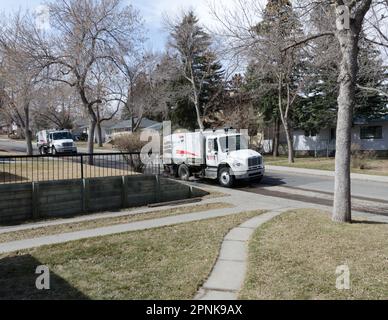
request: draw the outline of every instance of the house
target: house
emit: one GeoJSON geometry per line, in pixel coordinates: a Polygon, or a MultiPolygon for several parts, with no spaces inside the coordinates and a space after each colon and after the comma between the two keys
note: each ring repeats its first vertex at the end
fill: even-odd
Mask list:
{"type": "MultiPolygon", "coordinates": [[[[388,156],[388,115],[382,117],[370,120],[360,119],[355,119],[352,130],[352,142],[360,147],[360,150],[371,150],[382,156],[388,156]]],[[[333,155],[335,150],[336,138],[336,128],[324,128],[317,132],[308,132],[298,129],[293,132],[294,149],[297,154],[324,156],[333,155]]],[[[271,130],[267,130],[264,134],[263,148],[266,153],[272,152],[272,140],[273,136],[271,130]]],[[[280,143],[282,147],[280,151],[286,152],[283,147],[287,145],[284,132],[285,131],[281,131],[280,136],[280,143]]]]}
{"type": "MultiPolygon", "coordinates": [[[[110,128],[116,124],[117,124],[117,120],[111,120],[107,121],[103,121],[101,124],[102,142],[104,143],[108,141],[109,139],[108,132],[110,128]]],[[[83,134],[87,136],[89,135],[89,121],[80,121],[82,122],[78,123],[72,131],[73,135],[79,136],[83,134]]],[[[98,142],[98,138],[97,127],[95,130],[95,135],[94,139],[96,144],[98,142]]]]}
{"type": "MultiPolygon", "coordinates": [[[[115,120],[105,121],[101,123],[102,139],[104,144],[113,138],[117,134],[127,133],[132,131],[132,120],[130,119],[128,120],[119,121],[115,120]]],[[[162,130],[162,123],[157,122],[146,118],[142,118],[139,128],[141,130],[148,129],[152,129],[158,131],[162,130]]],[[[89,133],[89,121],[80,121],[71,132],[75,135],[79,135],[83,134],[88,135],[89,133]]],[[[97,128],[95,134],[95,141],[97,144],[97,128]]],[[[137,120],[135,117],[135,122],[137,120]]]]}
{"type": "MultiPolygon", "coordinates": [[[[110,137],[114,137],[116,135],[132,131],[132,119],[128,119],[120,122],[115,125],[111,126],[107,131],[107,135],[110,137]]],[[[162,123],[151,120],[147,118],[143,118],[140,123],[139,128],[141,130],[148,129],[152,129],[158,131],[162,130],[162,123]]],[[[134,122],[136,123],[138,118],[134,118],[134,122]]]]}

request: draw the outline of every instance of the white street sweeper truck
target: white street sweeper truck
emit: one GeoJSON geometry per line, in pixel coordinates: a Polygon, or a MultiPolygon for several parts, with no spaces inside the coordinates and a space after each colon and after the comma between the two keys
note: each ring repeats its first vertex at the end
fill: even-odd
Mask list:
{"type": "Polygon", "coordinates": [[[165,170],[171,174],[184,180],[188,180],[191,176],[195,176],[217,180],[223,187],[232,187],[236,180],[252,180],[261,181],[265,172],[265,168],[262,155],[248,148],[248,137],[228,128],[223,130],[215,130],[191,133],[187,132],[181,133],[175,133],[163,138],[163,162],[165,170]]]}

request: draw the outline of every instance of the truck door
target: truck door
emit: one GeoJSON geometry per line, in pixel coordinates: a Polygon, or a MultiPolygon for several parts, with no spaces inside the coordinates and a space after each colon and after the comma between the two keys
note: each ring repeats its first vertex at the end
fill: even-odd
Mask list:
{"type": "Polygon", "coordinates": [[[207,138],[206,149],[206,165],[209,167],[218,167],[218,139],[216,138],[207,138]]]}

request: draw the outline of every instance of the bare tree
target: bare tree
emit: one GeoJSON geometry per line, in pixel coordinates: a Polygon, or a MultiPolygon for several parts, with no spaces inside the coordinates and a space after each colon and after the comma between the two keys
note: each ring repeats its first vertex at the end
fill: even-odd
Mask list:
{"type": "Polygon", "coordinates": [[[59,129],[72,129],[77,112],[80,103],[77,94],[73,88],[61,83],[47,83],[39,89],[34,100],[32,107],[32,113],[35,125],[40,129],[54,128],[59,129]]]}
{"type": "Polygon", "coordinates": [[[1,74],[2,84],[3,107],[7,110],[6,112],[13,121],[23,130],[27,148],[27,155],[33,155],[31,120],[31,106],[41,85],[40,68],[25,50],[21,40],[25,34],[30,34],[34,31],[29,28],[31,16],[27,15],[23,16],[19,13],[13,17],[4,25],[0,38],[0,50],[2,57],[1,74]]]}
{"type": "Polygon", "coordinates": [[[288,149],[288,159],[290,163],[294,162],[294,153],[291,118],[291,110],[303,86],[304,80],[299,69],[302,59],[302,53],[299,47],[290,47],[286,53],[284,46],[295,42],[295,39],[299,39],[303,33],[297,16],[294,12],[290,1],[286,0],[280,1],[269,1],[264,9],[258,2],[238,0],[233,8],[218,8],[214,3],[211,8],[214,16],[219,22],[221,26],[214,31],[225,40],[226,46],[236,54],[245,56],[247,60],[251,61],[261,87],[260,91],[276,90],[278,98],[278,107],[280,118],[286,134],[288,149]]]}
{"type": "Polygon", "coordinates": [[[119,111],[122,103],[122,96],[116,92],[117,87],[121,79],[119,76],[119,72],[114,63],[113,65],[109,59],[108,63],[104,63],[104,61],[100,61],[91,72],[92,78],[91,80],[94,81],[94,95],[102,102],[95,104],[94,109],[97,121],[96,123],[97,143],[101,148],[103,145],[102,128],[102,124],[113,119],[119,111]]]}
{"type": "Polygon", "coordinates": [[[352,1],[344,2],[340,0],[335,1],[335,8],[337,12],[338,18],[336,37],[339,42],[342,56],[340,65],[338,106],[336,152],[336,163],[335,186],[333,216],[333,221],[344,222],[351,222],[351,183],[350,172],[351,150],[351,130],[353,122],[353,110],[355,103],[355,97],[358,68],[359,39],[363,24],[364,18],[371,6],[373,0],[365,0],[356,2],[352,1]]]}
{"type": "MultiPolygon", "coordinates": [[[[296,45],[306,44],[311,40],[326,36],[335,36],[339,44],[341,55],[339,66],[339,75],[338,80],[339,88],[337,125],[336,158],[335,191],[334,197],[333,220],[339,222],[351,222],[351,181],[350,172],[351,150],[351,129],[353,121],[353,115],[355,103],[355,96],[357,84],[357,77],[359,69],[359,43],[364,31],[368,31],[368,26],[366,25],[368,13],[374,8],[383,8],[387,13],[388,7],[388,3],[384,1],[372,0],[350,1],[337,0],[332,2],[333,8],[336,14],[336,27],[334,32],[323,32],[309,36],[302,40],[297,42],[296,45]]],[[[311,5],[318,6],[326,3],[318,1],[312,4],[302,2],[300,7],[307,11],[311,5]]],[[[370,40],[376,44],[383,44],[384,38],[382,41],[370,40]]],[[[380,19],[386,19],[383,14],[380,19]]],[[[376,33],[381,36],[380,32],[376,33]]],[[[373,25],[376,27],[377,23],[373,25]]]]}
{"type": "MultiPolygon", "coordinates": [[[[339,73],[338,82],[339,86],[337,128],[335,190],[333,214],[333,220],[340,222],[351,222],[351,181],[350,177],[351,139],[351,129],[353,118],[353,110],[355,103],[355,94],[357,85],[359,42],[363,31],[369,31],[371,26],[376,32],[365,39],[371,42],[386,47],[387,43],[386,34],[383,30],[385,24],[381,23],[386,20],[388,5],[387,0],[333,0],[331,4],[336,16],[336,24],[334,30],[330,25],[327,32],[313,33],[300,39],[294,39],[294,42],[284,44],[283,52],[287,52],[298,46],[308,45],[310,41],[325,37],[334,37],[338,41],[341,54],[339,65],[339,73]],[[373,15],[377,10],[380,15],[374,15],[374,22],[366,26],[369,17],[373,15]]],[[[233,40],[235,49],[241,52],[245,52],[248,44],[252,48],[256,48],[259,44],[251,27],[252,23],[252,8],[260,9],[257,4],[242,0],[237,1],[240,6],[240,13],[229,11],[222,19],[215,9],[213,11],[227,32],[222,33],[233,40]]],[[[308,16],[314,7],[327,4],[327,1],[308,1],[300,0],[297,7],[302,16],[308,16]]]]}
{"type": "Polygon", "coordinates": [[[151,76],[149,72],[156,61],[154,55],[145,52],[140,48],[130,55],[123,53],[120,56],[116,57],[117,65],[121,72],[120,83],[118,83],[118,91],[121,97],[121,101],[123,104],[122,117],[131,119],[131,128],[132,132],[137,131],[144,117],[144,115],[152,109],[150,99],[152,95],[151,88],[151,76]]]}
{"type": "MultiPolygon", "coordinates": [[[[65,83],[72,87],[77,91],[84,109],[90,119],[88,146],[88,152],[93,154],[95,129],[98,121],[96,111],[96,105],[104,103],[94,89],[96,83],[92,73],[98,63],[104,61],[104,63],[113,62],[117,50],[124,51],[131,51],[133,44],[140,37],[139,30],[141,23],[138,12],[130,6],[125,6],[122,0],[57,0],[48,4],[51,16],[52,32],[46,38],[37,36],[28,40],[29,54],[37,59],[45,69],[45,73],[50,80],[65,83]]],[[[91,156],[88,162],[92,163],[93,160],[91,156]]]]}

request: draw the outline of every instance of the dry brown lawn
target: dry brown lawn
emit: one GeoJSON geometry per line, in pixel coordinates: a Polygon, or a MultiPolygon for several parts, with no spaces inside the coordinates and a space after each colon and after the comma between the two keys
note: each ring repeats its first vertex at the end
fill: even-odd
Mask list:
{"type": "MultiPolygon", "coordinates": [[[[283,157],[276,158],[270,157],[265,157],[265,163],[269,165],[280,166],[285,166],[290,167],[310,169],[325,170],[334,171],[335,165],[335,158],[296,158],[294,164],[289,164],[287,159],[283,157]]],[[[357,173],[375,175],[388,175],[388,159],[369,159],[366,164],[366,168],[364,169],[351,168],[352,173],[357,173]]]]}
{"type": "Polygon", "coordinates": [[[378,224],[369,222],[357,221],[352,224],[340,224],[332,222],[328,213],[305,209],[290,212],[278,217],[257,230],[249,245],[249,268],[244,287],[240,295],[241,299],[388,299],[388,224],[378,224]],[[350,272],[350,290],[337,290],[336,285],[337,276],[336,269],[342,265],[348,265],[350,272]]]}
{"type": "MultiPolygon", "coordinates": [[[[19,182],[40,181],[79,179],[81,178],[81,164],[70,160],[71,158],[66,159],[58,158],[39,158],[32,160],[30,159],[26,160],[10,161],[3,159],[0,163],[0,183],[10,183],[19,182]]],[[[129,169],[118,169],[102,167],[100,166],[83,164],[84,178],[92,178],[108,176],[116,176],[131,175],[138,174],[129,169]]]]}
{"type": "Polygon", "coordinates": [[[155,300],[192,299],[211,271],[217,258],[223,238],[229,230],[250,218],[259,215],[262,211],[255,211],[219,218],[148,230],[82,240],[38,248],[0,256],[0,298],[5,299],[149,299],[155,300]],[[35,286],[36,275],[34,271],[38,265],[49,266],[51,290],[38,291],[35,286]]]}

